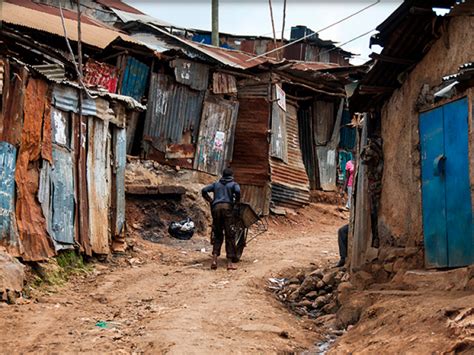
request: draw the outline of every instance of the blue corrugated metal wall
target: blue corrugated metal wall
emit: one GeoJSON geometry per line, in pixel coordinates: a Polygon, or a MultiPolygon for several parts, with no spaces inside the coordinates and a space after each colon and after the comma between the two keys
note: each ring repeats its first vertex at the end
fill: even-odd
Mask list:
{"type": "Polygon", "coordinates": [[[351,119],[350,112],[346,110],[343,111],[342,119],[340,135],[340,140],[339,147],[343,149],[350,150],[354,149],[356,137],[356,133],[355,129],[347,126],[347,125],[351,123],[351,119]]]}
{"type": "Polygon", "coordinates": [[[140,102],[145,93],[148,82],[149,70],[150,70],[149,66],[139,61],[132,57],[128,57],[126,66],[122,81],[120,93],[123,95],[130,96],[140,102]]]}
{"type": "Polygon", "coordinates": [[[15,235],[13,220],[14,216],[15,177],[16,157],[16,148],[12,145],[6,142],[0,142],[0,241],[4,240],[8,240],[12,241],[15,235]]]}

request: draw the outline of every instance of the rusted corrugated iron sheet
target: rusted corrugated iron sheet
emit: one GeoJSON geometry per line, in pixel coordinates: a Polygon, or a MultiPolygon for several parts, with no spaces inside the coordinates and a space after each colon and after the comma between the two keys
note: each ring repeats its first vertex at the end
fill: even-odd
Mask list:
{"type": "MultiPolygon", "coordinates": [[[[272,104],[272,116],[271,123],[272,121],[271,134],[272,134],[271,139],[270,155],[275,158],[281,159],[283,162],[288,163],[288,147],[286,127],[286,113],[275,100],[272,104]]],[[[273,96],[275,99],[275,94],[273,96]]]]}
{"type": "Polygon", "coordinates": [[[274,204],[278,206],[293,208],[299,208],[308,204],[309,202],[309,194],[308,190],[303,190],[285,185],[280,184],[276,183],[272,183],[271,188],[271,199],[274,204]]]}
{"type": "Polygon", "coordinates": [[[288,157],[288,164],[282,161],[274,158],[270,158],[271,166],[272,192],[272,201],[280,205],[284,203],[301,206],[305,204],[309,203],[309,182],[303,162],[300,148],[297,115],[297,110],[294,105],[287,103],[286,127],[287,135],[288,157]]]}
{"type": "Polygon", "coordinates": [[[94,253],[101,254],[109,254],[109,215],[110,187],[110,147],[108,135],[108,122],[89,117],[88,126],[88,142],[87,165],[87,177],[89,212],[89,226],[91,246],[94,253]]]}
{"type": "Polygon", "coordinates": [[[2,133],[0,140],[5,141],[12,144],[18,148],[21,140],[24,99],[28,74],[27,70],[23,67],[19,72],[14,74],[12,80],[5,87],[3,98],[3,122],[2,133]]]}
{"type": "Polygon", "coordinates": [[[298,122],[300,145],[303,160],[310,183],[310,188],[313,190],[320,188],[318,160],[316,154],[316,149],[313,132],[314,132],[313,124],[312,107],[311,106],[298,110],[298,122]]]}
{"type": "Polygon", "coordinates": [[[166,146],[166,159],[193,159],[195,155],[196,151],[195,146],[192,144],[171,144],[166,146]]]}
{"type": "Polygon", "coordinates": [[[76,178],[76,194],[77,198],[76,209],[76,239],[81,247],[81,250],[87,255],[92,255],[92,251],[89,232],[89,204],[88,197],[87,174],[87,145],[88,123],[88,118],[84,116],[80,116],[73,114],[73,126],[74,151],[76,164],[75,174],[76,178]]]}
{"type": "Polygon", "coordinates": [[[106,90],[111,93],[116,93],[118,80],[117,71],[115,67],[105,63],[98,62],[92,59],[89,59],[86,64],[84,68],[84,77],[83,82],[88,86],[102,88],[106,90]]]}
{"type": "Polygon", "coordinates": [[[256,98],[258,97],[269,98],[269,85],[266,83],[249,85],[241,84],[239,82],[238,89],[238,97],[239,99],[244,98],[256,98]]]}
{"type": "Polygon", "coordinates": [[[147,154],[151,153],[151,146],[164,153],[168,144],[192,143],[196,142],[204,97],[204,93],[192,90],[185,86],[176,83],[172,77],[161,74],[153,74],[152,81],[149,92],[149,101],[144,130],[144,141],[151,145],[146,148],[147,154]],[[183,137],[186,132],[192,132],[192,141],[184,142],[183,137]]]}
{"type": "Polygon", "coordinates": [[[334,110],[334,103],[329,101],[314,101],[313,111],[314,115],[314,133],[315,137],[316,145],[326,145],[331,138],[334,129],[334,125],[336,116],[334,110]]]}
{"type": "Polygon", "coordinates": [[[127,60],[121,83],[120,90],[120,94],[123,95],[132,97],[140,102],[145,93],[146,88],[148,84],[149,70],[150,70],[149,66],[139,61],[134,58],[129,56],[127,60]]]}
{"type": "Polygon", "coordinates": [[[269,151],[268,131],[269,127],[270,109],[270,104],[264,98],[248,98],[239,100],[239,110],[235,134],[233,159],[231,164],[237,181],[241,184],[246,185],[265,186],[269,181],[269,161],[268,157],[269,151]]]}
{"type": "Polygon", "coordinates": [[[237,94],[237,82],[235,76],[219,72],[213,72],[213,88],[212,90],[214,94],[237,94]]]}
{"type": "Polygon", "coordinates": [[[50,96],[48,92],[47,82],[30,78],[26,91],[24,106],[24,116],[20,150],[18,156],[15,178],[17,189],[16,214],[20,240],[22,247],[22,259],[35,261],[47,259],[55,254],[54,246],[46,231],[46,222],[36,197],[39,186],[39,166],[41,155],[41,144],[43,124],[43,117],[50,114],[49,109],[50,96]]]}
{"type": "Polygon", "coordinates": [[[234,136],[239,104],[237,101],[226,100],[218,96],[209,95],[205,100],[202,114],[194,164],[195,169],[215,175],[221,174],[223,169],[230,164],[232,157],[234,140],[234,136]]]}
{"type": "Polygon", "coordinates": [[[174,69],[176,81],[189,86],[193,89],[201,91],[207,90],[208,86],[209,78],[209,67],[206,65],[190,61],[183,59],[176,59],[170,62],[170,66],[174,69]]]}
{"type": "Polygon", "coordinates": [[[14,146],[7,142],[0,142],[0,243],[5,246],[14,247],[18,244],[18,238],[15,220],[15,182],[14,175],[15,177],[16,156],[17,150],[14,146]]]}
{"type": "Polygon", "coordinates": [[[113,164],[113,194],[112,198],[113,202],[112,205],[113,207],[112,212],[114,217],[113,220],[113,235],[118,236],[122,234],[125,221],[125,179],[126,157],[126,130],[121,128],[113,128],[113,155],[114,159],[113,164]]]}
{"type": "Polygon", "coordinates": [[[339,106],[335,122],[332,126],[336,127],[333,131],[330,140],[326,146],[317,146],[316,149],[318,161],[320,182],[321,188],[326,191],[336,191],[337,173],[337,147],[339,143],[340,136],[340,132],[339,128],[341,124],[344,101],[341,99],[339,106]]]}
{"type": "Polygon", "coordinates": [[[256,212],[265,215],[269,214],[270,203],[271,197],[271,190],[269,184],[262,186],[249,185],[245,184],[240,184],[241,188],[241,201],[245,202],[251,205],[256,212]]]}
{"type": "Polygon", "coordinates": [[[329,146],[316,146],[319,168],[320,182],[321,188],[325,191],[331,191],[335,189],[337,176],[336,177],[337,169],[336,154],[336,150],[329,146]]]}

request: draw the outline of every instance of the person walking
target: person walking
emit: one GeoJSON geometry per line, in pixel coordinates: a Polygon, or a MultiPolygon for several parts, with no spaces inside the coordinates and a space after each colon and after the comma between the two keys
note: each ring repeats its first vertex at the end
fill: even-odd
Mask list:
{"type": "Polygon", "coordinates": [[[231,228],[233,217],[232,215],[234,204],[240,202],[240,197],[241,193],[239,184],[233,180],[233,172],[229,167],[223,170],[222,178],[220,180],[203,188],[202,195],[211,205],[211,211],[213,222],[214,241],[213,246],[211,269],[217,269],[217,260],[220,255],[225,233],[225,245],[228,270],[236,270],[237,268],[233,261],[236,260],[236,253],[235,236],[231,228]],[[209,196],[212,191],[213,197],[209,196]]]}
{"type": "Polygon", "coordinates": [[[343,191],[347,190],[348,196],[347,202],[345,207],[349,210],[351,209],[353,184],[354,180],[355,168],[353,160],[351,159],[346,163],[345,170],[346,179],[345,179],[343,191]]]}

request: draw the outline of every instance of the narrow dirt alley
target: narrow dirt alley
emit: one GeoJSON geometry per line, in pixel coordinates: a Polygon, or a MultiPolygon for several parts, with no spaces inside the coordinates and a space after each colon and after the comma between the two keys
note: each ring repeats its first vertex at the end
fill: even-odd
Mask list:
{"type": "Polygon", "coordinates": [[[187,354],[220,353],[261,353],[312,350],[320,337],[310,323],[291,314],[265,289],[266,280],[290,268],[307,267],[311,264],[326,265],[337,261],[337,228],[345,223],[344,216],[332,206],[314,205],[295,215],[270,221],[269,231],[252,242],[245,251],[238,271],[226,271],[223,259],[217,271],[210,271],[209,244],[204,237],[196,237],[189,241],[167,240],[161,244],[136,239],[133,254],[114,258],[108,263],[96,264],[93,272],[86,276],[73,279],[55,293],[39,296],[27,304],[0,307],[0,317],[3,321],[0,349],[5,353],[14,352],[106,352],[127,353],[134,352],[187,354]]]}

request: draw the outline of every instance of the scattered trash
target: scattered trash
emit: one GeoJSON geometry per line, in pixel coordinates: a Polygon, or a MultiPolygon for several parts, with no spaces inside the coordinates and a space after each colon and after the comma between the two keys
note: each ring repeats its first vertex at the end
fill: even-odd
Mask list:
{"type": "Polygon", "coordinates": [[[269,289],[277,290],[281,290],[285,285],[287,281],[287,279],[285,278],[270,278],[268,279],[271,284],[271,285],[268,286],[269,289]]]}
{"type": "Polygon", "coordinates": [[[206,248],[202,248],[200,251],[203,253],[206,253],[206,248]]]}
{"type": "Polygon", "coordinates": [[[169,234],[173,237],[180,240],[187,240],[191,239],[195,231],[195,225],[193,221],[188,216],[188,218],[179,222],[172,222],[169,227],[168,230],[169,234]]]}
{"type": "Polygon", "coordinates": [[[118,327],[121,324],[116,322],[101,321],[97,321],[95,325],[95,326],[100,328],[103,329],[109,329],[118,327]]]}

